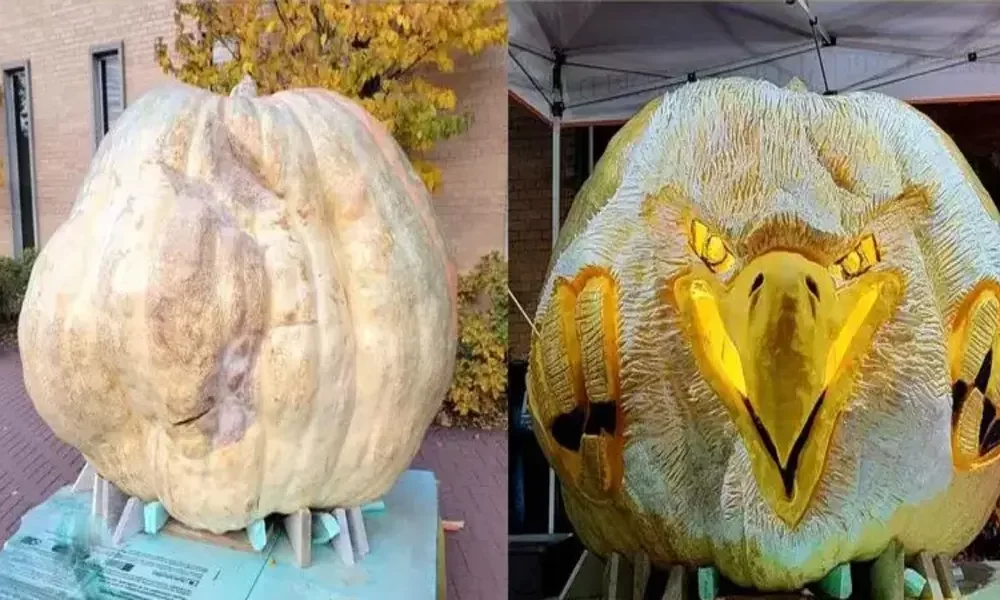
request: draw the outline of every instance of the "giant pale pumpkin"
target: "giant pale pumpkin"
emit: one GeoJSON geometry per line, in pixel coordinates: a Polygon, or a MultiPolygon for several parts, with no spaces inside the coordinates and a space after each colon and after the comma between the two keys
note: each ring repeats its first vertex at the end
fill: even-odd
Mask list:
{"type": "Polygon", "coordinates": [[[829,97],[742,78],[691,84],[652,103],[620,131],[573,206],[540,298],[529,366],[529,405],[538,438],[560,479],[569,515],[583,541],[599,555],[646,553],[655,565],[714,565],[735,582],[764,589],[794,589],[822,578],[837,565],[874,558],[895,541],[907,552],[956,553],[982,528],[1000,493],[1000,322],[1000,229],[995,206],[949,138],[914,108],[884,95],[861,93],[829,97]]]}
{"type": "Polygon", "coordinates": [[[351,101],[322,90],[289,91],[262,98],[239,94],[226,98],[188,87],[169,87],[146,95],[122,115],[99,148],[68,220],[55,232],[37,259],[22,310],[18,332],[26,387],[39,413],[61,439],[79,449],[101,475],[142,500],[160,499],[174,517],[189,525],[217,532],[237,529],[272,512],[289,513],[303,507],[356,506],[384,494],[410,462],[443,399],[452,374],[457,333],[454,272],[424,188],[398,146],[377,122],[351,101]]]}

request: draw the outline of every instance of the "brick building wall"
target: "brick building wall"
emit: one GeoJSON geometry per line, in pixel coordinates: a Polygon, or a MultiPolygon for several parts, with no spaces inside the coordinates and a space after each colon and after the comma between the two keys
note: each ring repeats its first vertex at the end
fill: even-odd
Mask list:
{"type": "MultiPolygon", "coordinates": [[[[41,241],[47,240],[67,216],[86,171],[93,151],[91,65],[90,50],[92,46],[123,41],[127,105],[151,88],[168,81],[153,60],[153,43],[158,36],[171,34],[173,1],[142,2],[112,1],[0,0],[0,64],[30,60],[36,196],[38,228],[41,241]]],[[[10,198],[5,184],[0,192],[0,251],[9,256],[13,249],[10,198]]],[[[5,163],[7,159],[5,142],[0,148],[5,163]]]]}
{"type": "MultiPolygon", "coordinates": [[[[509,99],[509,176],[510,180],[509,201],[510,288],[533,319],[550,257],[551,237],[551,130],[541,119],[513,99],[509,99]]],[[[989,127],[982,124],[1000,123],[1000,102],[929,104],[917,106],[954,139],[995,201],[1000,200],[1000,126],[989,127]]],[[[564,219],[586,173],[581,171],[580,153],[587,153],[586,142],[576,133],[583,130],[564,129],[562,148],[562,190],[561,211],[564,219]]],[[[510,356],[515,359],[526,359],[530,345],[530,327],[513,304],[510,310],[510,356]]],[[[605,125],[595,137],[595,162],[616,127],[605,125]]]]}
{"type": "MultiPolygon", "coordinates": [[[[0,0],[0,65],[30,59],[37,214],[40,238],[43,244],[67,217],[92,155],[92,96],[90,48],[98,45],[124,42],[126,102],[128,106],[149,90],[172,80],[155,64],[153,49],[157,36],[171,41],[174,35],[173,0],[0,0]]],[[[456,71],[439,79],[456,90],[461,110],[473,111],[475,119],[467,133],[440,146],[432,156],[443,169],[443,186],[434,198],[442,230],[451,241],[461,270],[473,265],[480,255],[503,248],[506,199],[506,75],[503,49],[496,49],[477,58],[460,61],[456,71]]],[[[6,184],[0,187],[0,254],[10,255],[14,249],[9,192],[6,184]]],[[[0,154],[7,163],[4,120],[0,118],[0,154]]]]}
{"type": "Polygon", "coordinates": [[[473,116],[470,128],[459,137],[438,144],[428,157],[442,168],[442,185],[434,198],[435,209],[445,238],[452,242],[459,271],[471,268],[483,256],[494,250],[504,251],[506,222],[508,174],[508,123],[506,101],[506,51],[502,48],[495,48],[482,55],[458,61],[455,72],[439,76],[434,79],[455,90],[459,101],[458,111],[473,116]]]}
{"type": "MultiPolygon", "coordinates": [[[[529,316],[533,319],[537,304],[537,295],[544,282],[552,244],[551,196],[552,154],[551,128],[516,100],[508,99],[508,123],[509,133],[508,243],[510,248],[509,287],[529,316]]],[[[584,174],[580,172],[578,162],[586,148],[574,130],[564,130],[561,142],[561,198],[560,203],[561,219],[565,219],[584,174]]],[[[528,353],[531,331],[530,326],[512,302],[509,309],[509,352],[512,359],[525,359],[528,353]]]]}

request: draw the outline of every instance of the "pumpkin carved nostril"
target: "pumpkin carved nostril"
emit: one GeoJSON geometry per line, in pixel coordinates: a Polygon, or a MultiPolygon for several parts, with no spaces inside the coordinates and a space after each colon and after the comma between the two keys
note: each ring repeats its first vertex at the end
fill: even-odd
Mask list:
{"type": "Polygon", "coordinates": [[[816,281],[810,276],[806,276],[805,279],[807,288],[812,295],[816,300],[820,300],[820,293],[816,281]]]}

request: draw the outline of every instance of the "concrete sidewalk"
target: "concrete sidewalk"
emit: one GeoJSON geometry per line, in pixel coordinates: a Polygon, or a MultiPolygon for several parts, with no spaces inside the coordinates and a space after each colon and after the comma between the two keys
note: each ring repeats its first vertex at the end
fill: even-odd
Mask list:
{"type": "MultiPolygon", "coordinates": [[[[465,521],[464,531],[446,534],[446,557],[448,577],[448,600],[499,600],[507,597],[506,502],[507,432],[483,432],[463,430],[430,429],[414,462],[414,468],[434,470],[440,483],[441,519],[465,521]]],[[[24,389],[19,355],[11,350],[0,354],[0,546],[17,529],[21,516],[60,487],[74,481],[84,461],[77,451],[56,439],[34,409],[24,389]]]]}

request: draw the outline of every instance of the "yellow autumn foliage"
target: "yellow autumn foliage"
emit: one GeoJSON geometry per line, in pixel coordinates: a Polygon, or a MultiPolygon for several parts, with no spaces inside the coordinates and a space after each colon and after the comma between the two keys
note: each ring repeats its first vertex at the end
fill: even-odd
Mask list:
{"type": "Polygon", "coordinates": [[[323,87],[356,100],[385,125],[409,155],[417,171],[432,192],[441,182],[438,168],[420,157],[438,142],[466,131],[472,116],[456,112],[457,99],[454,91],[433,81],[433,74],[452,72],[459,54],[476,55],[507,40],[507,24],[501,0],[460,0],[417,2],[373,2],[342,0],[242,0],[238,2],[197,0],[177,2],[175,12],[176,35],[171,50],[161,37],[155,44],[155,58],[163,70],[186,83],[226,94],[248,73],[254,80],[261,95],[298,87],[323,87]],[[212,57],[218,47],[224,48],[232,60],[217,61],[212,57]]]}
{"type": "Polygon", "coordinates": [[[507,386],[508,310],[506,288],[508,271],[506,261],[498,251],[482,257],[473,269],[460,277],[458,290],[459,308],[459,344],[454,377],[443,409],[461,417],[469,415],[483,415],[500,410],[504,404],[507,386]]]}

